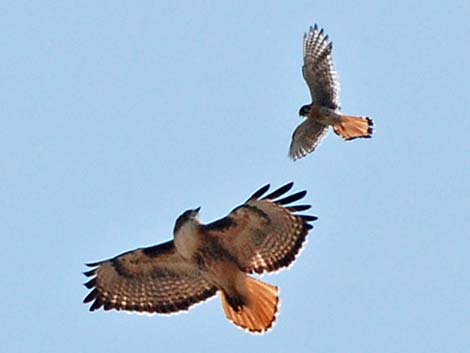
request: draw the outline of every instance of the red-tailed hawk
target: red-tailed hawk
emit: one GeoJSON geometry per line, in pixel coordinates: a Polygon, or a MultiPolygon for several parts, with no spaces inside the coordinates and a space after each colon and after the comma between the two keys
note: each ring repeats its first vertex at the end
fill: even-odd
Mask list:
{"type": "Polygon", "coordinates": [[[292,187],[294,183],[288,183],[262,198],[269,188],[269,184],[258,190],[243,204],[231,211],[226,217],[209,224],[201,224],[198,218],[199,208],[184,212],[176,221],[173,240],[154,246],[133,250],[104,261],[88,264],[92,269],[84,274],[92,278],[84,285],[91,290],[83,303],[91,303],[90,312],[100,308],[150,313],[173,313],[189,309],[192,305],[205,300],[219,292],[226,317],[236,325],[253,333],[263,333],[272,327],[278,308],[278,288],[249,276],[248,274],[276,271],[292,263],[301,248],[316,216],[296,214],[309,209],[310,205],[291,205],[306,196],[306,190],[283,197],[292,187]]]}
{"type": "Polygon", "coordinates": [[[319,30],[317,24],[304,35],[303,55],[304,61],[302,72],[310,91],[313,103],[300,107],[299,115],[306,118],[294,131],[290,147],[289,156],[295,160],[305,156],[314,151],[326,135],[331,125],[334,132],[345,140],[351,140],[357,138],[371,138],[373,131],[373,120],[367,117],[357,117],[340,114],[339,89],[339,83],[337,74],[334,68],[332,57],[332,43],[328,41],[328,36],[324,35],[323,29],[319,30]]]}

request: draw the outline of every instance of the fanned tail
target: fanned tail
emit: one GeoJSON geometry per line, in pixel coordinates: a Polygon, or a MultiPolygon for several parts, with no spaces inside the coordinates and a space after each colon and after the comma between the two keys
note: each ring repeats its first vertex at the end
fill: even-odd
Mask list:
{"type": "Polygon", "coordinates": [[[373,120],[367,117],[341,116],[339,123],[333,126],[334,132],[345,140],[351,140],[357,138],[370,138],[373,133],[373,120]]]}
{"type": "Polygon", "coordinates": [[[243,278],[245,290],[243,295],[235,296],[229,296],[224,290],[221,293],[222,304],[226,317],[236,325],[253,333],[263,333],[269,330],[273,325],[275,321],[279,301],[278,294],[278,288],[245,275],[243,278]]]}

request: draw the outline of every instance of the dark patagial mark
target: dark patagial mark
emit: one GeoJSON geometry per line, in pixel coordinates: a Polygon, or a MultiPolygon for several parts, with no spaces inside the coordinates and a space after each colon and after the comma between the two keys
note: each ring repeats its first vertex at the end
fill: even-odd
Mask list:
{"type": "Polygon", "coordinates": [[[311,107],[311,104],[307,104],[309,105],[303,105],[299,110],[299,116],[301,116],[305,117],[309,115],[311,107]]]}
{"type": "Polygon", "coordinates": [[[232,218],[228,217],[224,217],[224,218],[218,220],[203,226],[204,230],[209,231],[224,231],[236,225],[232,218]]]}
{"type": "Polygon", "coordinates": [[[171,241],[167,241],[167,242],[145,248],[142,249],[143,254],[150,257],[155,257],[163,254],[164,253],[172,252],[174,249],[174,244],[172,239],[171,241]]]}

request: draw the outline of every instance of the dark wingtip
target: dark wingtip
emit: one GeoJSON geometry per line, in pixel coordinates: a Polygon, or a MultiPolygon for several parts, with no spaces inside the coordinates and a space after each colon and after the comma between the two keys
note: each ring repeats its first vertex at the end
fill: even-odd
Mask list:
{"type": "Polygon", "coordinates": [[[96,299],[92,304],[89,309],[90,311],[94,311],[98,309],[103,306],[103,302],[99,301],[101,300],[96,299]]]}
{"type": "Polygon", "coordinates": [[[95,299],[97,296],[97,290],[96,288],[94,289],[84,298],[83,303],[88,303],[95,299]]]}
{"type": "Polygon", "coordinates": [[[96,277],[91,279],[88,282],[84,283],[84,286],[89,289],[91,289],[95,287],[96,281],[96,277]]]}
{"type": "Polygon", "coordinates": [[[97,261],[99,262],[89,263],[84,264],[88,267],[96,267],[103,263],[103,261],[97,261]]]}
{"type": "Polygon", "coordinates": [[[94,269],[90,270],[82,273],[87,277],[89,277],[95,275],[96,271],[96,269],[94,269]]]}
{"type": "Polygon", "coordinates": [[[265,185],[259,189],[253,194],[252,194],[248,200],[248,201],[253,199],[257,199],[261,197],[263,195],[269,190],[270,186],[270,184],[267,184],[265,185]]]}
{"type": "Polygon", "coordinates": [[[310,222],[316,221],[318,218],[317,216],[309,215],[299,215],[298,217],[304,222],[304,226],[307,232],[314,228],[313,227],[313,226],[310,222]]]}
{"type": "Polygon", "coordinates": [[[318,220],[318,217],[311,215],[300,215],[298,216],[307,222],[314,221],[318,220]]]}
{"type": "Polygon", "coordinates": [[[293,206],[287,207],[288,210],[292,212],[299,212],[307,210],[311,208],[313,206],[309,205],[295,205],[297,206],[293,206]]]}
{"type": "Polygon", "coordinates": [[[299,200],[303,198],[307,193],[307,191],[305,190],[303,190],[288,196],[282,199],[276,201],[276,204],[283,205],[285,205],[299,200]]]}
{"type": "Polygon", "coordinates": [[[280,187],[268,195],[263,198],[264,199],[269,199],[273,200],[289,191],[293,186],[294,184],[294,182],[290,182],[280,187]]]}

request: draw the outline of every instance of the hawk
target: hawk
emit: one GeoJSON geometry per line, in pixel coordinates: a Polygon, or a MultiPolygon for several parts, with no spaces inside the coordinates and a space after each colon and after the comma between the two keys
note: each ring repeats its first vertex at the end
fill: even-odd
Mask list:
{"type": "Polygon", "coordinates": [[[289,156],[294,160],[301,158],[314,151],[326,135],[331,125],[334,132],[345,140],[351,140],[357,138],[371,138],[373,131],[373,120],[368,117],[357,117],[340,114],[339,89],[339,83],[337,74],[334,68],[332,57],[332,43],[328,39],[327,35],[316,25],[304,34],[303,51],[304,63],[302,69],[303,76],[309,88],[313,103],[302,106],[299,111],[299,115],[306,118],[294,131],[290,147],[289,156]]]}
{"type": "Polygon", "coordinates": [[[269,184],[256,191],[247,201],[230,212],[227,216],[209,224],[202,224],[198,217],[200,208],[185,211],[177,219],[173,231],[174,239],[164,243],[127,252],[110,259],[88,264],[92,269],[83,274],[92,278],[84,285],[92,291],[84,298],[84,303],[92,303],[88,310],[93,311],[100,308],[138,312],[167,314],[188,310],[194,305],[220,293],[223,309],[227,318],[239,327],[253,333],[262,333],[268,331],[274,323],[279,305],[278,288],[248,275],[256,273],[272,272],[287,267],[295,260],[316,217],[297,213],[310,209],[310,205],[303,204],[291,205],[306,196],[306,190],[287,195],[293,185],[292,181],[263,197],[269,188],[269,184]]]}

